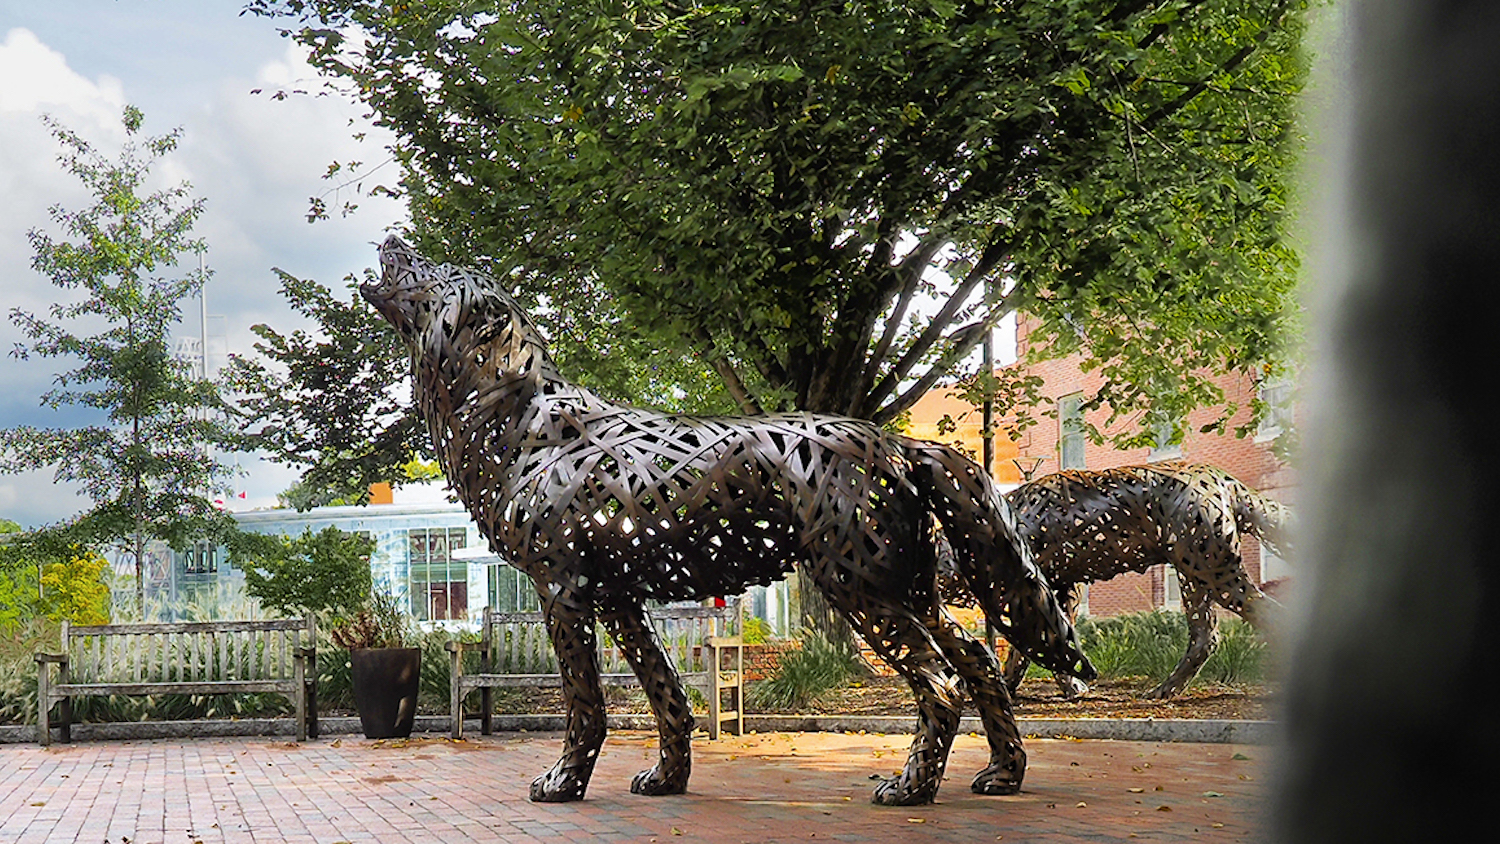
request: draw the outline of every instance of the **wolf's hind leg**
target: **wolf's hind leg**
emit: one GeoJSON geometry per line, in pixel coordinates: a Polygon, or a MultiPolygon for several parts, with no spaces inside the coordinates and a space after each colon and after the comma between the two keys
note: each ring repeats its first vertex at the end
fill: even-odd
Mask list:
{"type": "Polygon", "coordinates": [[[691,769],[691,737],[694,721],[690,705],[673,665],[660,646],[652,626],[648,623],[644,608],[638,604],[623,604],[601,612],[602,620],[615,639],[635,673],[648,699],[657,723],[660,740],[659,761],[654,767],[638,774],[631,783],[631,792],[651,795],[680,794],[686,791],[691,769]]]}
{"type": "Polygon", "coordinates": [[[1014,717],[1012,702],[1002,670],[995,655],[987,645],[968,634],[943,610],[937,609],[929,621],[929,630],[943,653],[962,677],[983,723],[990,750],[990,764],[978,774],[970,786],[975,793],[993,795],[1017,793],[1025,776],[1027,758],[1014,717]]]}

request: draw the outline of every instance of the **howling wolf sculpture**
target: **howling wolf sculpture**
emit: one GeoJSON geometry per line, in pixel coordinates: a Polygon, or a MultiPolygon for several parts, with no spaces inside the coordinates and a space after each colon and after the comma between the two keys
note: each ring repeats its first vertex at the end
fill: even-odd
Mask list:
{"type": "Polygon", "coordinates": [[[913,688],[920,726],[902,773],[876,787],[873,802],[896,805],[931,802],[939,787],[966,691],[979,709],[990,745],[990,763],[971,784],[979,794],[1008,794],[1020,788],[1026,761],[997,659],[942,612],[937,599],[934,517],[955,549],[958,569],[993,624],[1044,666],[1092,678],[1069,620],[1016,536],[1013,517],[990,479],[971,461],[947,448],[890,435],[864,420],[806,414],[697,419],[626,407],[603,400],[562,378],[527,314],[489,278],[476,272],[428,262],[394,236],[380,247],[381,278],[361,292],[406,340],[412,353],[414,394],[446,475],[495,551],[534,580],[560,666],[567,717],[562,756],[530,789],[531,800],[564,801],[582,799],[607,730],[594,633],[596,617],[622,648],[649,700],[660,732],[659,762],[633,780],[631,791],[646,794],[683,793],[689,780],[692,711],[673,667],[658,646],[644,606],[648,600],[703,599],[778,580],[796,567],[913,688]]]}
{"type": "MultiPolygon", "coordinates": [[[[1067,470],[1024,484],[1005,495],[1020,524],[1020,534],[1035,556],[1035,560],[1070,616],[1077,605],[1079,584],[1108,580],[1127,571],[1142,572],[1155,565],[1168,565],[1177,572],[1189,634],[1188,648],[1172,673],[1145,696],[1163,699],[1180,693],[1200,670],[1218,642],[1215,604],[1237,614],[1261,631],[1280,606],[1260,590],[1242,566],[1241,538],[1253,535],[1284,553],[1289,551],[1290,512],[1285,506],[1213,466],[1171,461],[1093,471],[1067,470]]],[[[1010,689],[1015,690],[1028,664],[1024,654],[1012,648],[1004,665],[1010,689]]],[[[1058,676],[1059,684],[1070,697],[1084,691],[1076,677],[1058,676]]],[[[950,601],[961,602],[961,588],[950,590],[944,576],[942,592],[950,601]]]]}

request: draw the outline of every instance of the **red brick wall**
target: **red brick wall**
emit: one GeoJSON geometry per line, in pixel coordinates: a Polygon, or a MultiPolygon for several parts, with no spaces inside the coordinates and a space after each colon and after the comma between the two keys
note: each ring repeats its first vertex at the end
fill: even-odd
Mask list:
{"type": "Polygon", "coordinates": [[[782,655],[785,650],[800,646],[795,640],[758,644],[743,645],[743,678],[748,681],[760,680],[775,673],[779,667],[782,655]]]}

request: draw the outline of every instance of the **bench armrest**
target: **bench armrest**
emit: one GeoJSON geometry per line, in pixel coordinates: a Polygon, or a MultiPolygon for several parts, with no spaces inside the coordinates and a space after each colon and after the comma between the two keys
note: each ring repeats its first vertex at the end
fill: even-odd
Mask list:
{"type": "Polygon", "coordinates": [[[69,661],[69,657],[64,654],[54,654],[38,652],[34,654],[34,661],[39,664],[57,664],[66,665],[69,661]]]}

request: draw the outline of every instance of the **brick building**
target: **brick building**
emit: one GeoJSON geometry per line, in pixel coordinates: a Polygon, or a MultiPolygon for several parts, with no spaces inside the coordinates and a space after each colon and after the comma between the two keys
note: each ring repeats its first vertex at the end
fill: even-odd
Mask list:
{"type": "MultiPolygon", "coordinates": [[[[1250,419],[1250,403],[1260,389],[1268,402],[1283,407],[1289,399],[1290,389],[1281,383],[1262,384],[1243,374],[1215,379],[1227,399],[1241,408],[1223,433],[1201,434],[1198,429],[1217,416],[1213,409],[1198,410],[1187,418],[1182,443],[1164,448],[1116,449],[1107,440],[1110,435],[1124,431],[1120,425],[1107,428],[1108,407],[1089,412],[1086,419],[1105,434],[1106,442],[1097,445],[1082,435],[1078,421],[1081,403],[1103,384],[1099,372],[1081,372],[1077,356],[1028,365],[1031,373],[1042,376],[1044,403],[1032,411],[1039,421],[1011,440],[1005,419],[997,419],[992,473],[1005,490],[1029,477],[1038,477],[1066,468],[1100,469],[1175,459],[1215,465],[1254,488],[1294,507],[1297,481],[1293,468],[1277,456],[1273,447],[1280,417],[1274,413],[1256,432],[1239,438],[1233,431],[1250,419]]],[[[1096,617],[1157,608],[1181,609],[1176,574],[1159,565],[1143,573],[1128,573],[1089,587],[1083,606],[1096,617]]],[[[981,452],[981,411],[943,390],[935,390],[913,407],[907,430],[913,436],[959,445],[977,459],[981,452]],[[953,430],[940,429],[938,422],[946,416],[957,424],[953,430]]],[[[1272,590],[1283,589],[1292,573],[1289,564],[1262,547],[1253,537],[1244,542],[1245,563],[1250,576],[1262,584],[1274,582],[1272,590]]],[[[1023,359],[1030,327],[1023,317],[1017,328],[1018,359],[1023,359]]]]}

